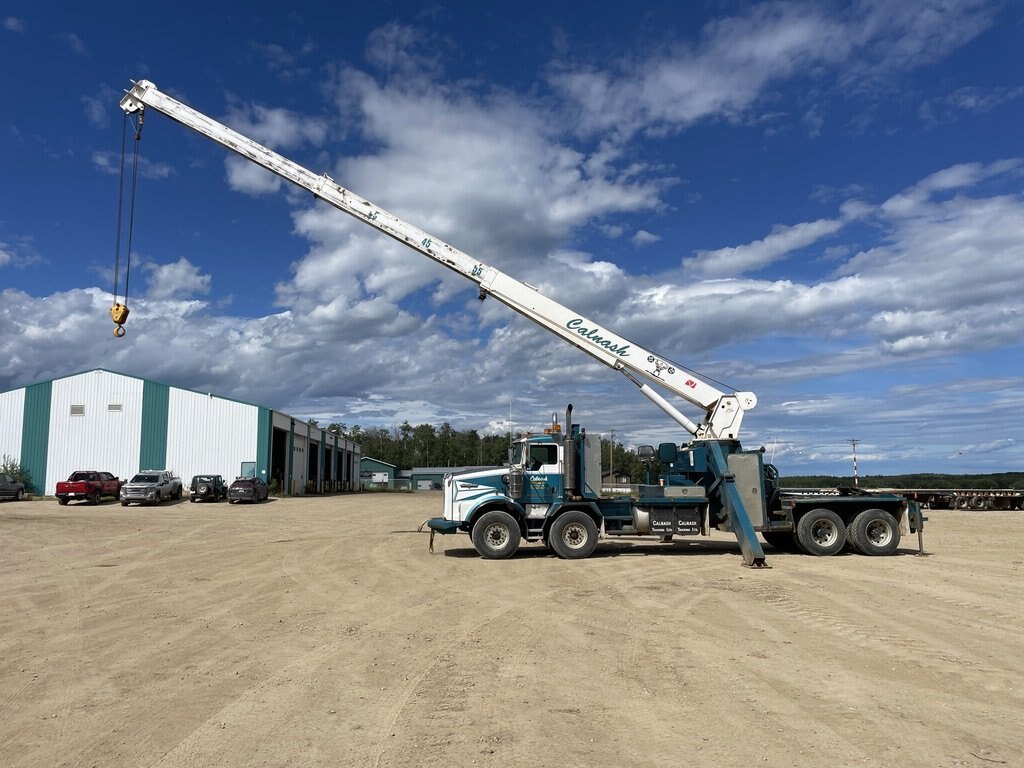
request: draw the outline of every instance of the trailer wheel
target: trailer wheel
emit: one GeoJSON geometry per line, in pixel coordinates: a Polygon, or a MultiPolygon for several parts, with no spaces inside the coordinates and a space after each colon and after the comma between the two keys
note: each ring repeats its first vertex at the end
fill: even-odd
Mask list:
{"type": "Polygon", "coordinates": [[[805,553],[815,556],[828,556],[835,555],[843,549],[846,541],[846,528],[841,518],[832,510],[825,508],[817,508],[808,512],[801,517],[797,526],[797,541],[805,553]]]}
{"type": "Polygon", "coordinates": [[[596,547],[598,538],[598,527],[592,518],[587,514],[578,510],[570,510],[557,517],[551,527],[549,539],[551,547],[560,558],[567,559],[581,559],[590,556],[596,547]]]}
{"type": "Polygon", "coordinates": [[[514,554],[520,544],[521,534],[518,523],[509,513],[499,510],[493,510],[483,514],[473,527],[471,537],[475,548],[482,557],[489,559],[505,559],[514,554]]]}
{"type": "Polygon", "coordinates": [[[896,550],[900,542],[901,534],[897,520],[888,512],[881,509],[869,509],[860,513],[855,517],[848,530],[848,535],[856,551],[866,556],[883,556],[892,555],[896,550]]]}

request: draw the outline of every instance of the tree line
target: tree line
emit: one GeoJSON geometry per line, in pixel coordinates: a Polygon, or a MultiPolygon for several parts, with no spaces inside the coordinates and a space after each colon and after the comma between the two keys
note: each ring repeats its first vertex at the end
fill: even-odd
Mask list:
{"type": "MultiPolygon", "coordinates": [[[[343,423],[331,423],[324,429],[334,434],[360,444],[363,456],[373,458],[406,470],[415,467],[501,466],[507,464],[511,442],[525,436],[524,432],[484,435],[473,429],[456,430],[447,421],[439,427],[429,424],[412,425],[406,420],[401,425],[388,427],[378,426],[363,428],[357,424],[350,427],[343,423]]],[[[610,462],[615,473],[629,476],[632,482],[643,482],[645,471],[636,455],[622,444],[601,438],[602,471],[608,471],[610,462]]],[[[309,420],[313,426],[320,426],[316,420],[309,420]]]]}

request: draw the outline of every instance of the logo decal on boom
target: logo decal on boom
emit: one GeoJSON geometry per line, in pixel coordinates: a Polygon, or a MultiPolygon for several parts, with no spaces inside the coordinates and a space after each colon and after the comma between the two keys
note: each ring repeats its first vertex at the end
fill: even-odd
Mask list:
{"type": "Polygon", "coordinates": [[[574,331],[596,345],[602,347],[611,353],[624,357],[629,357],[628,349],[630,345],[615,341],[600,334],[607,333],[603,331],[598,327],[590,328],[583,326],[583,318],[575,318],[565,323],[566,328],[574,331]]]}

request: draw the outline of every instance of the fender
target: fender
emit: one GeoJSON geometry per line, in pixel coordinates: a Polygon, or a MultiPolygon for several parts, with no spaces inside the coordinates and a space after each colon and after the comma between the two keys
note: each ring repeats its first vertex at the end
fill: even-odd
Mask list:
{"type": "Polygon", "coordinates": [[[520,520],[525,519],[526,513],[521,505],[508,497],[496,494],[479,499],[469,510],[461,526],[462,530],[469,531],[477,514],[485,510],[482,508],[494,505],[497,501],[505,511],[511,510],[511,514],[520,520]]]}
{"type": "Polygon", "coordinates": [[[552,523],[563,511],[574,510],[588,511],[595,520],[600,530],[604,518],[595,502],[591,501],[573,501],[569,502],[557,501],[552,504],[544,521],[543,531],[546,537],[552,523]]]}

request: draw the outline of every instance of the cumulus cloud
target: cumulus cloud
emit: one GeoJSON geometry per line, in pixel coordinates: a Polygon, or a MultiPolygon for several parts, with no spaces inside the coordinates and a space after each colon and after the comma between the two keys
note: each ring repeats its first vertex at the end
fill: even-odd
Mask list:
{"type": "MultiPolygon", "coordinates": [[[[140,155],[138,162],[138,173],[141,178],[152,179],[166,179],[174,173],[174,169],[169,164],[152,161],[140,155]]],[[[117,175],[121,173],[120,156],[114,152],[106,151],[94,151],[91,156],[91,161],[94,168],[105,174],[117,175]]]]}
{"type": "MultiPolygon", "coordinates": [[[[636,159],[622,139],[640,132],[672,132],[699,123],[748,120],[776,82],[807,77],[874,83],[971,40],[990,18],[986,10],[970,3],[925,6],[916,16],[886,4],[864,2],[830,15],[811,3],[763,3],[706,27],[695,41],[663,46],[634,61],[603,68],[563,61],[551,69],[551,82],[572,101],[569,109],[540,95],[444,79],[443,38],[425,39],[401,25],[386,25],[370,38],[367,55],[376,73],[339,65],[326,88],[336,114],[316,117],[232,101],[227,121],[275,148],[313,152],[332,176],[392,212],[659,354],[760,395],[766,428],[749,421],[752,440],[776,437],[783,446],[799,444],[792,423],[824,435],[841,414],[857,413],[879,433],[927,419],[938,403],[971,424],[997,403],[1004,412],[1024,406],[1007,395],[1005,381],[981,380],[973,391],[951,392],[934,374],[951,356],[1020,350],[1024,319],[1019,287],[1024,281],[1024,199],[1020,190],[1021,160],[951,164],[880,200],[865,185],[819,189],[814,197],[825,213],[777,223],[743,242],[725,241],[666,267],[640,268],[588,247],[604,236],[656,251],[660,237],[636,225],[668,211],[665,192],[680,183],[676,170],[636,159]],[[923,365],[920,384],[911,390],[885,392],[885,371],[923,365]],[[346,131],[364,140],[340,151],[331,142],[346,131]],[[820,381],[843,375],[847,390],[822,392],[820,381]],[[813,273],[783,268],[795,258],[815,262],[813,273]]],[[[93,366],[98,352],[106,367],[328,420],[432,421],[441,414],[479,426],[482,412],[496,419],[513,399],[517,412],[545,413],[572,400],[593,429],[660,423],[650,404],[632,397],[631,384],[491,299],[481,302],[467,280],[323,204],[289,196],[292,230],[304,249],[274,286],[275,312],[248,318],[211,304],[215,283],[195,254],[149,260],[142,269],[148,288],[133,304],[126,339],[110,339],[109,294],[95,289],[59,291],[40,298],[9,288],[0,293],[5,326],[0,355],[15,362],[0,389],[93,366]],[[194,349],[217,349],[217,355],[195,356],[194,349]]],[[[279,194],[281,181],[249,162],[227,159],[228,185],[249,194],[279,194]]],[[[103,173],[117,173],[116,156],[94,152],[91,162],[103,173]]],[[[678,429],[651,427],[646,440],[678,439],[678,429]]],[[[173,168],[159,163],[143,166],[142,174],[166,179],[173,168]]],[[[0,244],[0,269],[10,269],[18,251],[0,244]]],[[[943,423],[928,433],[950,439],[943,423]]],[[[823,456],[835,449],[806,448],[823,456]]],[[[983,443],[958,435],[957,443],[983,443]]]]}
{"type": "Polygon", "coordinates": [[[952,122],[965,114],[982,114],[990,112],[1005,104],[1024,97],[1024,86],[983,88],[975,86],[966,86],[940,97],[929,99],[922,103],[918,111],[923,122],[930,127],[952,122]]]}
{"type": "MultiPolygon", "coordinates": [[[[733,16],[720,18],[701,30],[698,40],[667,44],[649,56],[620,62],[617,68],[589,66],[568,60],[553,68],[549,82],[577,106],[580,130],[587,134],[614,132],[625,138],[639,131],[678,131],[703,120],[749,120],[751,110],[781,79],[803,77],[815,83],[821,92],[823,82],[845,93],[868,94],[905,72],[940,59],[971,41],[992,24],[996,9],[991,4],[973,0],[946,2],[939,0],[912,4],[882,3],[861,0],[840,11],[809,2],[769,2],[755,4],[733,16]]],[[[802,117],[814,135],[822,129],[821,107],[812,103],[802,117]]]]}
{"type": "Polygon", "coordinates": [[[153,301],[159,301],[192,297],[209,294],[212,276],[201,273],[200,269],[183,256],[177,262],[168,264],[144,263],[141,267],[146,274],[148,286],[146,293],[147,298],[153,301]]]}
{"type": "Polygon", "coordinates": [[[799,249],[813,244],[839,231],[843,224],[841,220],[819,220],[788,226],[778,226],[766,237],[751,243],[709,251],[703,251],[683,261],[684,273],[705,278],[733,277],[763,268],[799,249]]]}
{"type": "Polygon", "coordinates": [[[639,247],[655,243],[661,240],[660,236],[645,230],[638,230],[631,239],[631,242],[635,245],[639,247]]]}
{"type": "Polygon", "coordinates": [[[71,33],[63,33],[57,36],[71,51],[80,56],[89,56],[88,51],[83,41],[77,34],[71,33]]]}

